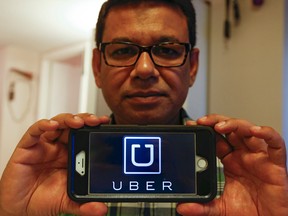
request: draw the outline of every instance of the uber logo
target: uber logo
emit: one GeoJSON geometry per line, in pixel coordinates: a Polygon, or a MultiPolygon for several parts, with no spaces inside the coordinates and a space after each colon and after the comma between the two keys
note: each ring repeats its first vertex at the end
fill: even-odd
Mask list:
{"type": "Polygon", "coordinates": [[[160,174],[161,172],[161,137],[124,137],[124,174],[160,174]]]}

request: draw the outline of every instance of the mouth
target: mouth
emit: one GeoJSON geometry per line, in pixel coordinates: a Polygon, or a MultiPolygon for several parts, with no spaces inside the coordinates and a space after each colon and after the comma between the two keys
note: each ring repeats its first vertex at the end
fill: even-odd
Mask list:
{"type": "Polygon", "coordinates": [[[162,97],[165,95],[161,94],[138,94],[136,95],[130,95],[126,97],[129,98],[143,98],[146,99],[144,98],[158,97],[162,97]]]}
{"type": "Polygon", "coordinates": [[[163,97],[167,95],[165,94],[160,92],[156,92],[152,91],[150,92],[136,92],[128,94],[127,95],[126,97],[129,98],[143,98],[158,97],[163,97]]]}
{"type": "Polygon", "coordinates": [[[157,91],[147,91],[149,92],[142,91],[138,91],[140,92],[136,92],[130,93],[126,95],[126,99],[127,99],[132,102],[138,104],[154,104],[159,102],[163,97],[167,97],[167,94],[157,91]]]}

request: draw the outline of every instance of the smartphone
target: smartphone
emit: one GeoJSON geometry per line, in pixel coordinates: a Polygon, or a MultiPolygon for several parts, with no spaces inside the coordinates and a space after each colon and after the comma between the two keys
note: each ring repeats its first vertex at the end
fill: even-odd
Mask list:
{"type": "Polygon", "coordinates": [[[102,125],[95,127],[85,127],[78,129],[71,129],[69,137],[68,182],[68,194],[71,199],[77,202],[102,201],[103,202],[136,202],[140,201],[155,202],[208,202],[215,198],[217,191],[215,134],[211,127],[201,126],[191,126],[177,125],[171,126],[153,125],[149,126],[125,125],[102,125]]]}

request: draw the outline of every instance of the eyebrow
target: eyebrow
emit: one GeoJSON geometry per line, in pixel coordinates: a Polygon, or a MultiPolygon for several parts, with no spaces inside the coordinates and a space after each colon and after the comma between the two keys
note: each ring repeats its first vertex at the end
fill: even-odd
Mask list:
{"type": "MultiPolygon", "coordinates": [[[[184,42],[182,41],[181,41],[177,38],[173,36],[161,36],[161,37],[153,41],[153,44],[157,44],[165,42],[184,42]]],[[[111,42],[128,42],[137,43],[137,41],[132,38],[126,37],[116,37],[118,38],[114,38],[111,42]]]]}
{"type": "Polygon", "coordinates": [[[117,37],[119,38],[115,38],[110,42],[132,42],[132,40],[127,37],[117,37]]]}
{"type": "Polygon", "coordinates": [[[156,42],[158,43],[167,42],[180,42],[179,39],[173,36],[163,36],[159,38],[159,40],[158,38],[156,42]]]}

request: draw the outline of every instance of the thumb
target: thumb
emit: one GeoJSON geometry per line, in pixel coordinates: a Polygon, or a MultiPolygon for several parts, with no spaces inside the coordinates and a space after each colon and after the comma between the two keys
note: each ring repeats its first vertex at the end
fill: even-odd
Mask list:
{"type": "Polygon", "coordinates": [[[201,216],[216,215],[220,215],[219,207],[218,209],[217,207],[216,200],[213,201],[208,203],[201,204],[199,203],[186,203],[178,204],[177,207],[177,211],[180,215],[189,216],[201,216]]]}
{"type": "Polygon", "coordinates": [[[97,202],[92,202],[81,204],[75,202],[71,200],[70,199],[68,206],[64,207],[65,208],[61,211],[64,213],[66,213],[84,216],[102,216],[106,215],[108,210],[107,206],[103,203],[97,202]]]}
{"type": "Polygon", "coordinates": [[[103,203],[97,202],[89,202],[91,203],[86,203],[81,205],[80,208],[80,215],[83,216],[102,216],[106,215],[108,210],[107,206],[103,203]]]}

